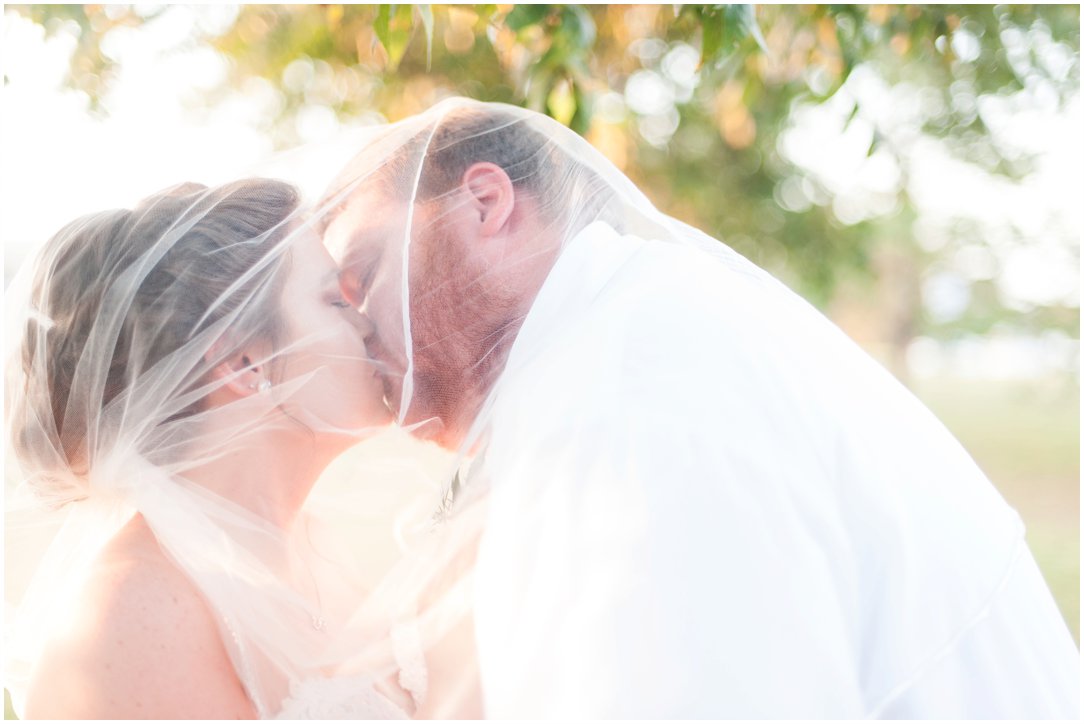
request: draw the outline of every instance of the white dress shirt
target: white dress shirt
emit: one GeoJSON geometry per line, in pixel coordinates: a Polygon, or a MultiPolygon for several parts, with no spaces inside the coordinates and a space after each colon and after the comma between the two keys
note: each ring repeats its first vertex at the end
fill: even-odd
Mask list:
{"type": "Polygon", "coordinates": [[[488,521],[475,572],[477,642],[487,717],[559,718],[1078,717],[1079,652],[1024,541],[1022,523],[955,439],[918,400],[820,313],[769,276],[696,248],[627,236],[598,221],[579,233],[563,251],[526,319],[493,395],[488,444],[474,471],[491,486],[488,521]]]}

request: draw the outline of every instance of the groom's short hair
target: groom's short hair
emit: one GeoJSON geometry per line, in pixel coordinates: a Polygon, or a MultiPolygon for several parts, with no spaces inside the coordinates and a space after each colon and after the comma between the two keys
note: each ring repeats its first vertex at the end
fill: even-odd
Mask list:
{"type": "Polygon", "coordinates": [[[397,170],[408,183],[412,182],[416,167],[416,153],[421,151],[424,142],[425,159],[418,180],[417,200],[432,200],[449,192],[458,186],[465,173],[474,163],[487,162],[500,167],[509,177],[514,186],[536,195],[554,191],[555,182],[563,165],[563,156],[552,140],[532,128],[525,120],[500,109],[465,107],[451,110],[442,120],[429,139],[429,128],[415,136],[411,144],[416,151],[401,154],[399,160],[403,165],[397,170]]]}
{"type": "MultiPolygon", "coordinates": [[[[368,174],[361,187],[368,191],[379,187],[398,199],[421,201],[436,199],[456,189],[469,166],[481,162],[493,163],[505,171],[516,188],[540,197],[557,192],[562,169],[566,166],[565,155],[551,139],[534,129],[523,119],[505,110],[491,107],[464,106],[452,109],[439,119],[436,128],[427,124],[378,163],[367,158],[365,151],[339,175],[326,199],[344,196],[339,202],[339,208],[345,207],[353,193],[346,189],[360,180],[360,173],[368,174]]],[[[326,225],[338,212],[333,208],[324,220],[326,225]]],[[[378,149],[386,136],[374,142],[378,149]]]]}
{"type": "MultiPolygon", "coordinates": [[[[348,205],[355,192],[368,193],[379,188],[395,199],[422,202],[439,199],[455,190],[470,166],[482,162],[492,163],[503,169],[516,190],[534,198],[537,211],[547,222],[577,228],[600,216],[613,197],[612,189],[594,172],[574,158],[552,138],[521,115],[494,105],[471,104],[452,108],[433,125],[429,123],[402,141],[400,146],[385,157],[372,158],[364,151],[340,175],[331,188],[336,190],[324,198],[333,204],[321,219],[324,229],[348,205]],[[347,189],[362,179],[361,174],[366,175],[358,189],[351,191],[347,189]]],[[[381,144],[390,142],[390,132],[373,143],[377,153],[386,153],[381,144]]],[[[610,222],[619,228],[621,220],[614,215],[610,222]]]]}

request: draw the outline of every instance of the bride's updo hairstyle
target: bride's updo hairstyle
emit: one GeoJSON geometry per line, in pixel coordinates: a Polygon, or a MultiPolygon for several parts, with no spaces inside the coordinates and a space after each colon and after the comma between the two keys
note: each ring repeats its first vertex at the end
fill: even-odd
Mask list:
{"type": "MultiPolygon", "coordinates": [[[[32,482],[36,493],[54,506],[85,497],[96,450],[141,405],[153,405],[147,426],[162,428],[202,413],[206,405],[208,372],[253,339],[267,340],[274,347],[282,323],[277,300],[283,281],[283,254],[275,253],[301,200],[297,189],[286,183],[264,179],[247,179],[212,188],[186,183],[149,197],[132,208],[94,214],[69,223],[49,241],[35,261],[30,290],[31,313],[27,316],[17,360],[9,360],[8,410],[12,448],[24,469],[37,471],[32,482]]],[[[137,441],[156,430],[148,429],[135,436],[137,441]]]]}

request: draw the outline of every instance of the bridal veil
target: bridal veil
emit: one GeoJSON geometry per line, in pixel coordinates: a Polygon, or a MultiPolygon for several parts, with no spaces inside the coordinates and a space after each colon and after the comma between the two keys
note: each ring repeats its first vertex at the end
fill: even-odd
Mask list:
{"type": "Polygon", "coordinates": [[[809,304],[725,244],[656,208],[629,178],[580,136],[539,112],[452,97],[413,117],[376,129],[325,194],[316,224],[343,273],[344,290],[376,327],[368,348],[386,366],[387,401],[399,424],[456,452],[462,465],[447,477],[443,524],[454,529],[458,514],[484,527],[470,588],[487,716],[778,717],[1065,715],[1076,710],[1078,653],[1023,539],[1023,524],[960,445],[911,393],[809,304]]]}

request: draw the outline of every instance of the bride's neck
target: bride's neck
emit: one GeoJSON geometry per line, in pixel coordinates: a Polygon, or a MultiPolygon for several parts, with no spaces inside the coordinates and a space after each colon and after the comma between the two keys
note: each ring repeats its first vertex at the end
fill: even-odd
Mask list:
{"type": "Polygon", "coordinates": [[[334,456],[335,451],[325,449],[310,432],[294,428],[270,427],[264,430],[247,434],[209,462],[188,472],[185,477],[214,493],[249,510],[280,528],[289,529],[317,479],[334,456]]]}

